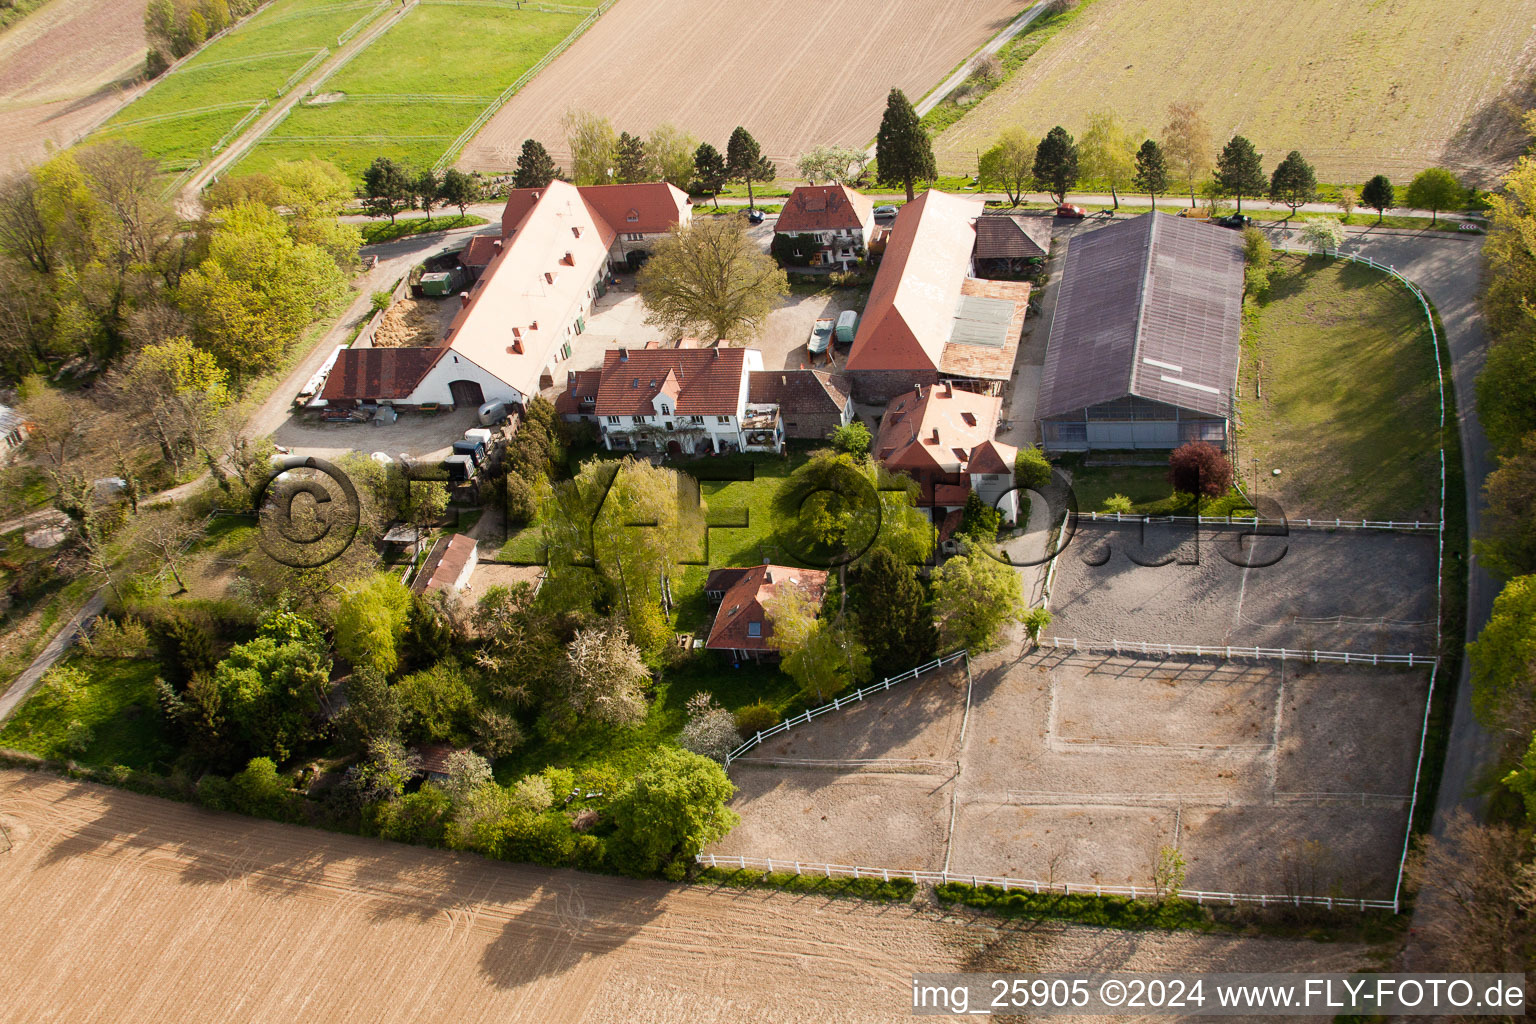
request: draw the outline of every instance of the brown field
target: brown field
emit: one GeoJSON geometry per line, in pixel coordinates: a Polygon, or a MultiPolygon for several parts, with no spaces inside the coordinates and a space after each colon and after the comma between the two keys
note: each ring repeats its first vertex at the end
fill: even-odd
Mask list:
{"type": "Polygon", "coordinates": [[[514,96],[466,148],[458,163],[463,169],[511,170],[524,138],[539,138],[558,162],[569,161],[560,121],[567,109],[589,109],[609,117],[618,130],[643,133],[668,121],[722,149],[735,126],[746,126],[782,174],[792,175],[797,156],[817,144],[863,147],[873,140],[889,89],[899,85],[914,102],[1024,9],[1022,0],[770,0],[755,4],[722,4],[698,0],[621,0],[545,71],[514,96]]]}
{"type": "Polygon", "coordinates": [[[1508,106],[1503,100],[1524,92],[1536,63],[1536,0],[1473,0],[1449,5],[1438,0],[1388,0],[1363,6],[1358,0],[1238,0],[1218,5],[1195,0],[1096,0],[1073,24],[1046,44],[1013,78],[940,136],[935,147],[941,174],[974,173],[977,150],[985,151],[1003,126],[1019,125],[1038,137],[1058,122],[1077,135],[1095,110],[1115,110],[1136,130],[1160,135],[1170,102],[1202,97],[1217,145],[1237,132],[1248,136],[1265,158],[1266,172],[1291,148],[1304,152],[1323,181],[1358,184],[1377,172],[1403,183],[1426,166],[1443,163],[1484,183],[1523,150],[1527,137],[1518,130],[1519,111],[1530,104],[1508,106]]]}
{"type": "Polygon", "coordinates": [[[141,71],[146,48],[142,21],[148,0],[53,0],[0,35],[0,153],[4,153],[2,171],[36,162],[46,154],[46,144],[69,145],[77,135],[117,105],[121,89],[141,71]]]}
{"type": "Polygon", "coordinates": [[[0,818],[11,840],[0,839],[1,1017],[7,1020],[91,1022],[273,1021],[294,1022],[412,1022],[428,1019],[480,1022],[853,1022],[907,1019],[913,971],[993,970],[1208,971],[1353,971],[1369,963],[1368,947],[1189,933],[1110,932],[1045,923],[1014,923],[916,906],[890,906],[795,895],[684,887],[538,869],[234,817],[85,783],[11,770],[0,772],[0,818]]]}
{"type": "Polygon", "coordinates": [[[965,691],[928,678],[793,729],[731,768],[743,825],[710,852],[788,861],[935,870],[948,860],[950,871],[1053,882],[1147,885],[1159,848],[1177,844],[1187,858],[1190,889],[1281,894],[1291,891],[1288,867],[1304,854],[1321,879],[1340,894],[1389,899],[1402,845],[1428,673],[1295,663],[1103,657],[1040,652],[1020,657],[1015,650],[974,661],[972,698],[963,746],[955,729],[964,709],[965,691]],[[809,767],[796,759],[881,758],[878,764],[809,767]]]}

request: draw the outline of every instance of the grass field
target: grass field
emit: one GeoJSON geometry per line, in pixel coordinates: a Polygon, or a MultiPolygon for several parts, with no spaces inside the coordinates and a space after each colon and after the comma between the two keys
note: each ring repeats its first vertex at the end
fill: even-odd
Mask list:
{"type": "Polygon", "coordinates": [[[325,53],[338,47],[338,37],[365,24],[389,9],[389,3],[376,0],[277,0],[207,47],[203,52],[160,80],[146,94],[111,118],[92,138],[123,138],[171,165],[207,158],[214,147],[264,100],[273,100],[297,84],[299,73],[318,64],[325,53]]]}
{"type": "Polygon", "coordinates": [[[1477,0],[1451,5],[1424,0],[1361,3],[1356,0],[1293,0],[1287,4],[1245,0],[1216,5],[1189,0],[1150,4],[1133,0],[1097,0],[1010,79],[939,136],[935,148],[941,173],[969,173],[1003,126],[1018,125],[1037,137],[1059,123],[1078,135],[1092,112],[1113,109],[1136,131],[1160,134],[1170,102],[1204,98],[1215,145],[1240,131],[1266,156],[1266,172],[1290,149],[1299,149],[1316,165],[1320,180],[1355,184],[1378,172],[1403,182],[1425,166],[1440,163],[1484,180],[1528,141],[1501,102],[1507,89],[1528,83],[1536,53],[1530,47],[1536,0],[1477,0]]]}
{"type": "Polygon", "coordinates": [[[519,10],[506,3],[440,3],[426,0],[323,83],[315,97],[298,105],[238,166],[238,173],[263,170],[277,160],[322,155],[355,176],[380,154],[417,166],[430,166],[501,92],[567,36],[583,19],[583,14],[519,10]]]}
{"type": "Polygon", "coordinates": [[[1267,303],[1261,305],[1245,331],[1239,387],[1239,468],[1250,481],[1257,456],[1263,492],[1279,498],[1288,514],[1350,518],[1433,520],[1438,517],[1438,398],[1427,322],[1420,304],[1387,274],[1345,261],[1286,257],[1277,260],[1267,303]],[[1261,382],[1263,399],[1253,397],[1261,382]]]}
{"type": "Polygon", "coordinates": [[[52,682],[32,694],[0,731],[0,745],[57,760],[76,758],[85,763],[105,766],[122,765],[132,768],[149,768],[167,761],[175,754],[163,730],[154,684],[159,665],[151,660],[108,659],[77,656],[66,662],[88,672],[91,682],[68,693],[52,682]],[[66,734],[72,721],[82,722],[94,736],[82,751],[68,749],[66,734]]]}

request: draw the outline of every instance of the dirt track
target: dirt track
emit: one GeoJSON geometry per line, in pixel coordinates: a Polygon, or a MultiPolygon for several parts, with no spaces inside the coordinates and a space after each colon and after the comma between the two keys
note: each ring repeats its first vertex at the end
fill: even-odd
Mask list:
{"type": "Polygon", "coordinates": [[[8,953],[0,963],[0,1016],[12,1021],[231,1021],[415,1022],[430,1018],[466,1022],[731,1022],[888,1021],[906,1018],[912,971],[968,969],[1067,970],[1351,970],[1367,962],[1364,947],[1187,934],[1146,934],[944,917],[933,911],[774,894],[708,890],[536,869],[228,816],[97,786],[17,771],[0,771],[0,813],[15,847],[0,854],[0,922],[8,953]]]}

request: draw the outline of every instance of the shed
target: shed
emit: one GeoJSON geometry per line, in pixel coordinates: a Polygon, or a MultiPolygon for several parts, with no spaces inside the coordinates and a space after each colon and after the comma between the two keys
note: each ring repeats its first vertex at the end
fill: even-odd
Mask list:
{"type": "Polygon", "coordinates": [[[462,533],[438,539],[412,584],[412,590],[418,594],[441,590],[455,594],[466,585],[478,561],[478,546],[476,541],[462,533]]]}

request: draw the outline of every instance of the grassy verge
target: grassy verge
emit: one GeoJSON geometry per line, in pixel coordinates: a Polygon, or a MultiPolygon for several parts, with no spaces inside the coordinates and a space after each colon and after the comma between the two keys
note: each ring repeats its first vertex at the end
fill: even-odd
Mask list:
{"type": "Polygon", "coordinates": [[[917,890],[917,885],[910,879],[894,879],[887,881],[875,878],[824,877],[781,872],[715,868],[704,868],[695,878],[696,883],[736,889],[773,889],[789,892],[900,903],[910,902],[917,890]]]}
{"type": "Polygon", "coordinates": [[[1275,260],[1267,300],[1259,304],[1244,335],[1238,402],[1240,471],[1251,475],[1257,457],[1265,491],[1282,502],[1288,514],[1351,518],[1433,520],[1438,517],[1439,448],[1438,407],[1433,354],[1423,311],[1416,298],[1387,274],[1349,261],[1288,256],[1275,260]]]}
{"type": "Polygon", "coordinates": [[[153,684],[159,668],[154,661],[98,658],[76,655],[61,663],[78,667],[89,674],[90,685],[64,687],[55,681],[41,687],[20,707],[0,732],[0,745],[54,760],[76,758],[88,764],[144,769],[167,764],[175,753],[164,731],[153,684]],[[73,722],[78,722],[91,732],[89,742],[74,750],[67,739],[73,722]]]}
{"type": "Polygon", "coordinates": [[[364,225],[362,231],[364,245],[376,245],[406,237],[437,232],[444,232],[460,228],[484,225],[488,223],[486,218],[473,215],[437,216],[429,220],[425,217],[397,219],[394,223],[383,222],[364,225]]]}
{"type": "Polygon", "coordinates": [[[0,10],[0,32],[19,22],[28,14],[44,5],[49,0],[10,0],[9,5],[0,10]]]}
{"type": "MultiPolygon", "coordinates": [[[[1072,475],[1072,490],[1077,499],[1079,512],[1103,512],[1109,498],[1117,494],[1130,498],[1133,512],[1148,515],[1192,514],[1189,496],[1175,492],[1169,482],[1166,463],[1160,461],[1158,465],[1087,465],[1082,454],[1060,456],[1056,462],[1072,475]]],[[[1202,515],[1251,514],[1251,505],[1236,493],[1213,498],[1201,498],[1199,511],[1202,515]]],[[[1156,453],[1138,452],[1129,454],[1145,457],[1156,453]]]]}

